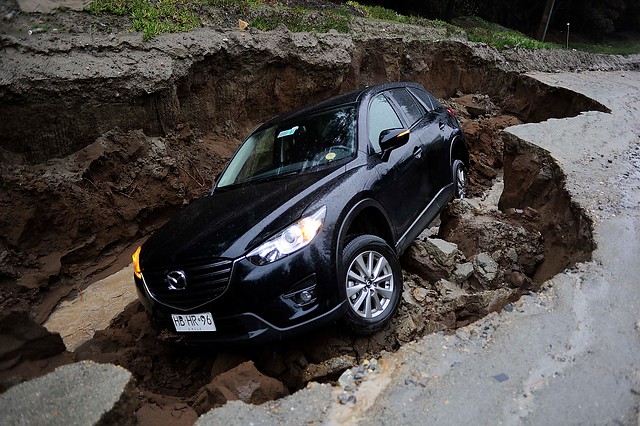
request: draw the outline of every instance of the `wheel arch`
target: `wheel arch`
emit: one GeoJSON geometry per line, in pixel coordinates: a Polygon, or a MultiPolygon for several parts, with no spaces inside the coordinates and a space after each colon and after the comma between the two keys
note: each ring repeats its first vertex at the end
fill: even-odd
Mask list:
{"type": "Polygon", "coordinates": [[[450,146],[450,165],[453,169],[454,160],[460,160],[464,163],[467,168],[469,167],[469,153],[463,138],[462,135],[458,134],[453,137],[452,142],[450,146]]]}
{"type": "Polygon", "coordinates": [[[363,199],[353,205],[346,214],[338,233],[336,253],[342,253],[346,242],[349,236],[361,234],[368,234],[377,236],[383,239],[390,247],[395,248],[395,239],[391,223],[386,213],[380,204],[376,201],[372,199],[363,199]]]}

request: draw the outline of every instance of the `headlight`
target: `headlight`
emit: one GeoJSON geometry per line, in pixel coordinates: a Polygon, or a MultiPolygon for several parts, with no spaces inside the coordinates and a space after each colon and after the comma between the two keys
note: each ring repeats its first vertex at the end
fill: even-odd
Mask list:
{"type": "Polygon", "coordinates": [[[291,225],[249,253],[247,257],[251,262],[257,265],[264,265],[275,261],[308,245],[318,233],[321,227],[326,214],[326,206],[324,206],[311,215],[301,219],[296,223],[291,225]]]}
{"type": "Polygon", "coordinates": [[[134,274],[137,278],[141,279],[142,277],[141,270],[139,262],[139,257],[141,249],[140,245],[132,255],[132,260],[134,272],[134,274]]]}

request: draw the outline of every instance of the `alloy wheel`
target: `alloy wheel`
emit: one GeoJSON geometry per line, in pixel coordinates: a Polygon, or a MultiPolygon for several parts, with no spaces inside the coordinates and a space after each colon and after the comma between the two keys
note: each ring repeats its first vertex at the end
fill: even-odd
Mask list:
{"type": "Polygon", "coordinates": [[[395,284],[391,265],[383,255],[375,251],[367,250],[357,255],[349,266],[346,281],[346,289],[347,299],[352,310],[359,316],[363,318],[374,318],[380,315],[390,306],[395,284]]]}

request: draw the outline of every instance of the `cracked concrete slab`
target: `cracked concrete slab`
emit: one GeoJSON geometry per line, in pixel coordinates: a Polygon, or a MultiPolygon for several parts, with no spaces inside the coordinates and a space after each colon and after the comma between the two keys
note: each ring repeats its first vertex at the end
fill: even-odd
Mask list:
{"type": "Polygon", "coordinates": [[[57,425],[133,424],[134,415],[132,401],[135,401],[133,378],[130,372],[121,367],[108,364],[99,364],[89,361],[84,361],[77,363],[63,366],[44,376],[15,386],[0,396],[0,423],[4,425],[34,425],[38,424],[57,425]]]}

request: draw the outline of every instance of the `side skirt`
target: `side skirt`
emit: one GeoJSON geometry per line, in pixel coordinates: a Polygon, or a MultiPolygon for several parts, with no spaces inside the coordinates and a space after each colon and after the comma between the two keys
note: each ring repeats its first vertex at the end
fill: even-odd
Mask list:
{"type": "Polygon", "coordinates": [[[414,221],[411,225],[398,241],[395,248],[398,255],[401,255],[413,242],[417,237],[438,215],[444,207],[454,196],[455,191],[454,184],[451,183],[441,189],[426,207],[414,221]]]}

